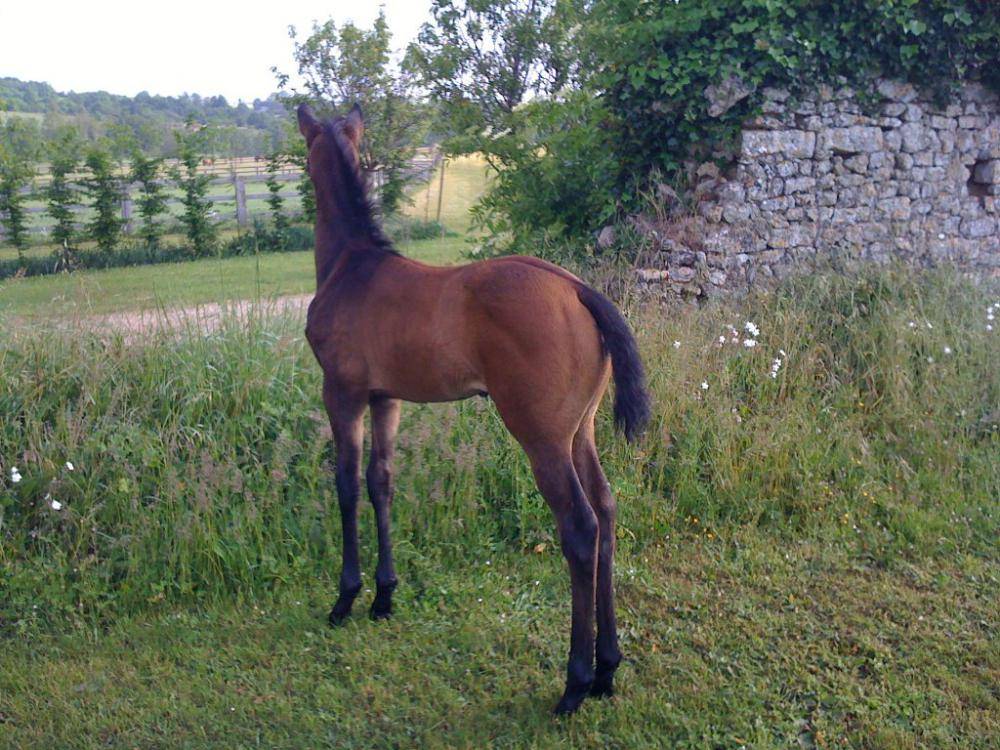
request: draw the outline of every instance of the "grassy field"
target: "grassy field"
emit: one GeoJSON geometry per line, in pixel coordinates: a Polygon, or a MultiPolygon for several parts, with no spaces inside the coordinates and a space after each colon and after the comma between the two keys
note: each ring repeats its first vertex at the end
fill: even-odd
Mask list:
{"type": "MultiPolygon", "coordinates": [[[[813,277],[743,301],[671,311],[632,311],[657,404],[653,427],[641,443],[630,447],[611,433],[607,411],[600,414],[599,443],[620,510],[617,586],[624,664],[616,699],[585,703],[579,714],[559,722],[547,713],[560,693],[569,618],[568,583],[550,518],[523,458],[487,401],[405,408],[393,524],[401,582],[393,621],[373,624],[362,613],[372,593],[364,592],[356,617],[339,630],[324,624],[338,573],[339,530],[316,369],[295,320],[253,319],[205,335],[150,337],[137,347],[91,334],[6,323],[0,354],[0,745],[15,747],[360,747],[995,748],[1000,740],[998,619],[1000,451],[996,333],[985,329],[992,296],[953,277],[886,271],[855,278],[813,277]],[[742,345],[748,320],[761,329],[754,348],[742,345]]],[[[375,550],[371,512],[362,509],[363,566],[370,581],[375,550]]]]}
{"type": "MultiPolygon", "coordinates": [[[[0,311],[35,318],[53,317],[59,319],[118,311],[219,301],[309,292],[316,287],[312,252],[279,254],[262,254],[259,258],[245,257],[137,267],[0,281],[0,311]]],[[[430,263],[443,264],[456,262],[468,247],[465,237],[469,226],[469,209],[485,186],[485,166],[480,159],[464,158],[448,164],[442,201],[442,224],[461,236],[405,243],[398,248],[405,254],[430,263]]],[[[435,218],[439,183],[434,180],[416,189],[412,197],[414,202],[406,211],[422,219],[428,205],[430,218],[435,218]]]]}

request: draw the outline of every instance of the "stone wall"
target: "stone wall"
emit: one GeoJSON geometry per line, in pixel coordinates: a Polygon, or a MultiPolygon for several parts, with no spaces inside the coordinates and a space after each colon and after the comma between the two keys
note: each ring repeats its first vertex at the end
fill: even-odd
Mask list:
{"type": "MultiPolygon", "coordinates": [[[[814,95],[796,100],[785,90],[765,89],[762,115],[744,124],[738,159],[725,173],[709,162],[694,171],[694,203],[679,216],[659,221],[648,217],[636,219],[638,230],[655,239],[653,251],[638,280],[653,293],[704,296],[745,288],[763,279],[845,258],[881,262],[896,258],[924,267],[947,264],[985,278],[1000,278],[1000,104],[996,95],[977,85],[965,85],[952,102],[942,105],[905,83],[882,81],[874,102],[847,88],[820,87],[814,95]]],[[[664,187],[664,203],[670,203],[672,191],[664,187]]]]}

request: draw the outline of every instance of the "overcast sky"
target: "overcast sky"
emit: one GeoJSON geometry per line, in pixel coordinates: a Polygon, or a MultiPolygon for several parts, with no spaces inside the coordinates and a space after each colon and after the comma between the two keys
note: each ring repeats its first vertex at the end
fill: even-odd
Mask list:
{"type": "Polygon", "coordinates": [[[430,0],[385,0],[381,3],[362,0],[278,0],[274,2],[211,0],[0,0],[0,76],[47,82],[60,91],[104,91],[132,96],[144,89],[152,94],[175,95],[186,92],[204,95],[223,95],[232,103],[265,97],[276,89],[271,65],[293,72],[288,25],[295,25],[301,32],[310,28],[312,21],[332,18],[339,24],[348,19],[367,27],[383,4],[397,50],[415,37],[420,26],[429,16],[430,0]]]}

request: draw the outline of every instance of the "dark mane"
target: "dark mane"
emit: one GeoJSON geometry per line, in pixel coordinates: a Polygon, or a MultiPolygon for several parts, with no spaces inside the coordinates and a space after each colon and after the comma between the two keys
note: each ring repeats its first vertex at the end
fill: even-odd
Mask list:
{"type": "Polygon", "coordinates": [[[340,199],[341,218],[346,224],[351,235],[360,236],[370,241],[375,249],[381,253],[398,254],[389,238],[384,234],[379,219],[379,208],[369,192],[368,184],[361,171],[360,165],[348,156],[350,147],[341,131],[331,121],[323,124],[323,131],[334,145],[333,152],[335,156],[337,172],[343,181],[343,189],[340,199]]]}

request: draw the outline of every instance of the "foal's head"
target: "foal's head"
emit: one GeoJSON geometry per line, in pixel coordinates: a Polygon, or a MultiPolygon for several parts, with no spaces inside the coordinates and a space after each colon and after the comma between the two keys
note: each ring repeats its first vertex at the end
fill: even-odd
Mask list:
{"type": "MultiPolygon", "coordinates": [[[[361,168],[359,151],[364,132],[364,125],[360,107],[356,104],[347,115],[325,122],[318,120],[309,105],[303,104],[298,109],[299,128],[306,141],[308,154],[306,168],[314,187],[316,202],[316,267],[318,285],[326,279],[344,250],[357,251],[365,258],[378,260],[395,252],[390,241],[379,227],[377,207],[369,195],[367,182],[361,168]]],[[[371,270],[375,266],[365,261],[364,268],[371,270]]]]}
{"type": "Polygon", "coordinates": [[[307,103],[297,109],[299,129],[306,141],[308,154],[306,168],[314,187],[319,219],[328,221],[336,219],[349,225],[360,221],[365,226],[371,214],[364,177],[361,172],[359,150],[364,131],[364,123],[360,107],[356,104],[348,114],[325,122],[319,120],[307,103]]]}

